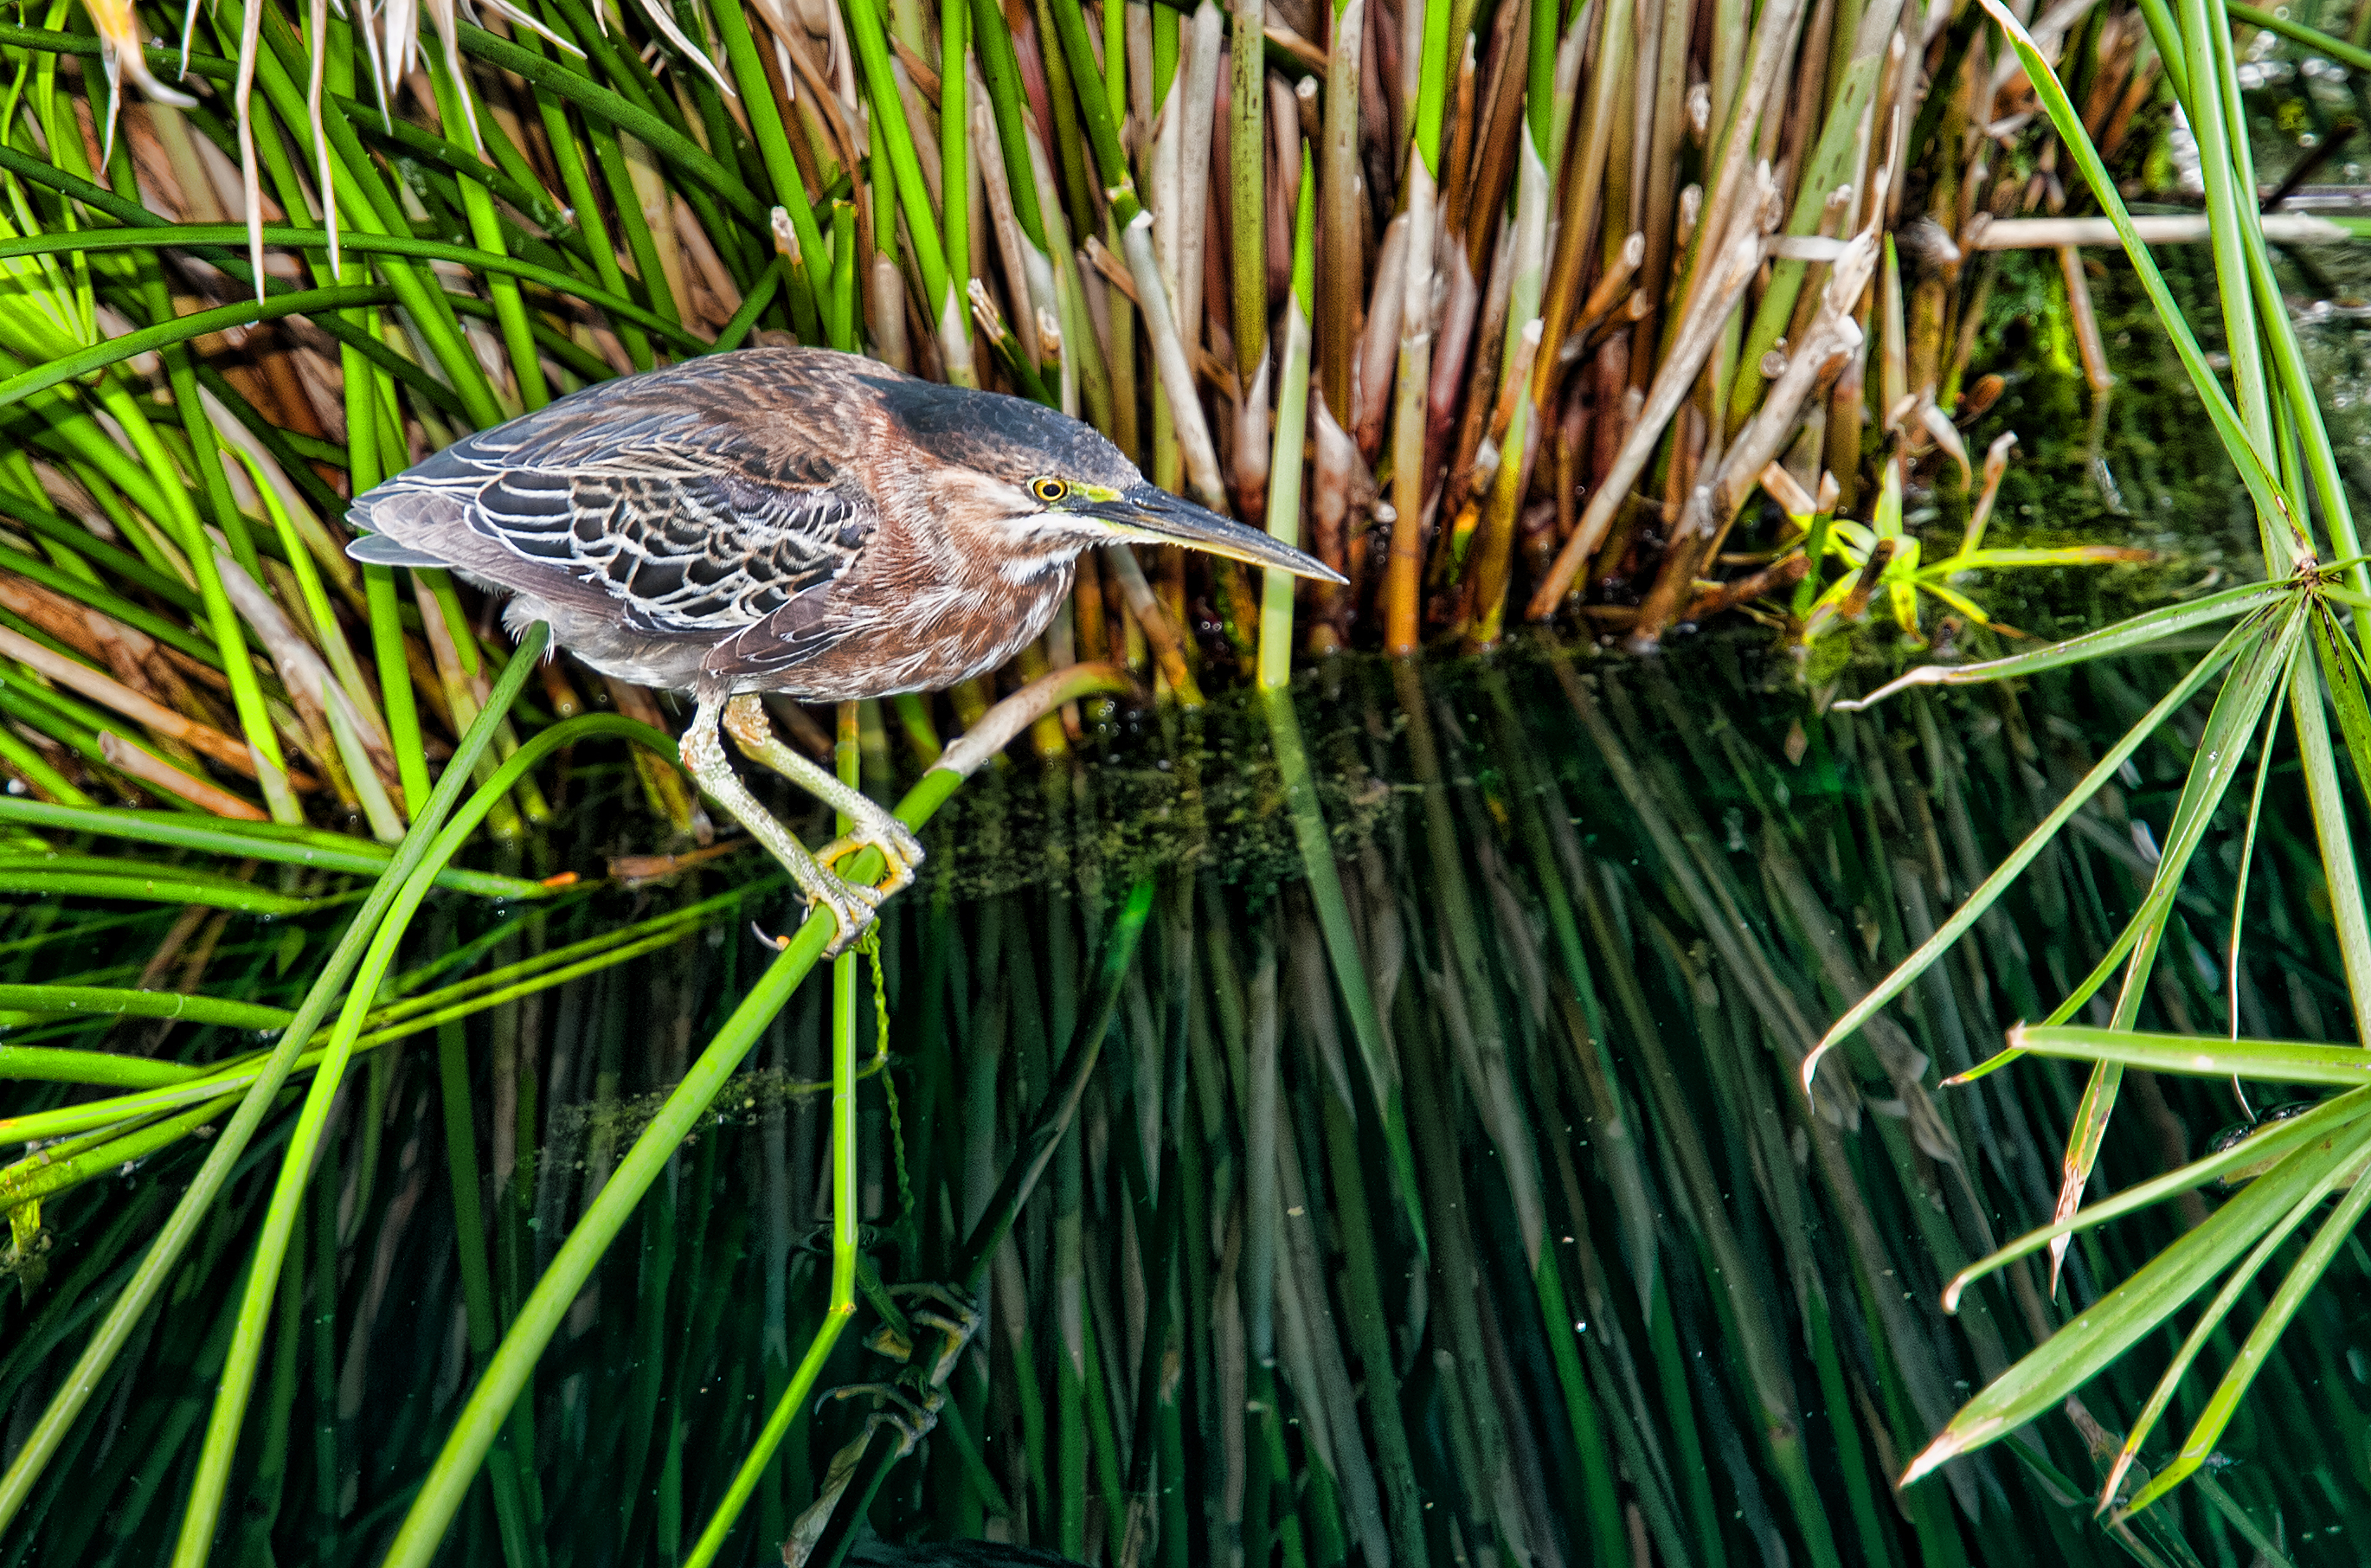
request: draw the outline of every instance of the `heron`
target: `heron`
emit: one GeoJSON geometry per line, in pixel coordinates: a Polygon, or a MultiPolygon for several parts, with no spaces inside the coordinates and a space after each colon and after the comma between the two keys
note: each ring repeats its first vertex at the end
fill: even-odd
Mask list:
{"type": "Polygon", "coordinates": [[[774,735],[761,695],[827,704],[943,689],[1000,666],[1043,633],[1072,582],[1078,557],[1094,547],[1140,542],[1180,546],[1335,583],[1341,575],[1284,541],[1153,487],[1118,449],[1087,425],[1034,401],[919,379],[862,356],[807,347],[757,347],[711,355],[597,384],[453,444],[356,499],[350,518],[367,533],[347,547],[353,559],[375,565],[447,569],[509,599],[504,620],[515,635],[540,619],[554,641],[605,675],[690,695],[694,709],[679,752],[695,782],[782,863],[808,898],[836,917],[835,956],[854,941],[924,858],[919,840],[891,813],[774,735]],[[751,759],[781,774],[847,817],[850,832],[814,853],[757,801],[727,761],[724,733],[751,759]],[[880,851],[888,871],[878,886],[855,886],[837,874],[838,862],[865,846],[880,851]]]}

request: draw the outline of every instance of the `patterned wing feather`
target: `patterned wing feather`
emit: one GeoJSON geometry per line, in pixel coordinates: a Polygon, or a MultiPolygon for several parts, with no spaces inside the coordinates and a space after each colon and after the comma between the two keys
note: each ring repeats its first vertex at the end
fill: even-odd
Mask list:
{"type": "Polygon", "coordinates": [[[760,480],[714,454],[660,448],[568,470],[538,467],[500,467],[477,491],[469,520],[474,531],[493,536],[523,561],[601,590],[628,626],[649,633],[728,637],[764,621],[843,571],[873,531],[873,510],[862,495],[830,483],[788,484],[760,480]]]}
{"type": "Polygon", "coordinates": [[[822,599],[875,531],[872,501],[819,456],[805,456],[769,472],[705,421],[659,417],[538,433],[527,420],[461,442],[362,499],[356,519],[376,534],[355,547],[362,559],[404,564],[445,563],[503,587],[610,618],[634,632],[721,642],[764,625],[807,632],[799,647],[781,649],[772,662],[793,662],[814,652],[822,599]]]}

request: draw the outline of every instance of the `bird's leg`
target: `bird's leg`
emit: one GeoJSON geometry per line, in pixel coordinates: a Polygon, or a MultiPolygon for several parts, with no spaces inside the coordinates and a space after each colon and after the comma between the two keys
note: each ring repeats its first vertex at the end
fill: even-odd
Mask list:
{"type": "Polygon", "coordinates": [[[888,880],[880,886],[882,899],[910,884],[925,852],[919,839],[889,812],[778,738],[758,696],[746,694],[730,698],[723,710],[723,727],[745,755],[819,798],[852,822],[852,831],[820,850],[815,859],[827,868],[864,846],[878,848],[888,867],[888,880]]]}
{"type": "Polygon", "coordinates": [[[678,744],[682,761],[700,788],[752,834],[785,868],[808,897],[831,910],[839,928],[825,956],[834,957],[850,947],[876,917],[880,894],[872,889],[853,887],[823,867],[791,831],[764,809],[733,771],[723,745],[718,721],[728,709],[722,693],[703,689],[696,694],[695,715],[678,744]]]}

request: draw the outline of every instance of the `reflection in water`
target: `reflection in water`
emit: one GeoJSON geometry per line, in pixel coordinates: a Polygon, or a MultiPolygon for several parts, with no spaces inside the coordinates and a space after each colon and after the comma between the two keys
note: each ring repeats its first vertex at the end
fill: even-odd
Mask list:
{"type": "MultiPolygon", "coordinates": [[[[1938,1090],[2079,978],[2137,901],[2188,758],[2179,733],[2148,749],[1970,940],[1802,1095],[1796,1068],[1827,1021],[1912,948],[2091,762],[2090,729],[2122,726],[2169,677],[2146,660],[1846,716],[1818,713],[1759,643],[1710,639],[1645,665],[1530,643],[1492,663],[1417,670],[1344,658],[1291,694],[1323,834],[1302,838],[1258,699],[1132,716],[1090,762],[996,769],[932,824],[924,884],[892,908],[883,951],[888,1064],[859,1087],[867,1254],[889,1283],[940,1278],[1052,1079],[1117,902],[1149,877],[1154,905],[1080,1120],[989,1274],[986,1333],[954,1383],[955,1415],[880,1494],[878,1528],[996,1534],[1105,1562],[1455,1563],[2123,1561],[2088,1516],[2093,1436],[2138,1408],[2158,1357],[2103,1376],[2068,1411],[1895,1498],[1890,1479],[1968,1395],[2168,1240],[2183,1216],[2155,1212],[2082,1237],[2055,1302],[2039,1273],[2012,1269],[1942,1316],[1940,1286],[1959,1267],[2048,1215],[2079,1078],[2048,1062],[1938,1090]],[[1306,877],[1307,853],[1329,848],[1340,899],[1306,877]]],[[[663,882],[503,913],[454,899],[412,963],[482,940],[434,986],[583,943],[635,954],[371,1052],[321,1173],[270,1396],[288,1443],[252,1446],[253,1486],[280,1488],[279,1544],[364,1553],[392,1525],[480,1364],[470,1293],[506,1316],[763,959],[746,925],[783,916],[757,857],[722,857],[663,882]],[[466,1131],[483,1166],[458,1187],[453,1140],[466,1131]]],[[[700,1528],[815,1328],[824,1296],[826,986],[795,995],[576,1304],[502,1447],[553,1563],[669,1561],[700,1528]]],[[[2371,1506],[2359,1465],[2307,1435],[2349,1398],[2343,1288],[2309,1299],[2226,1443],[2236,1466],[2146,1521],[2155,1551],[2215,1562],[2238,1508],[2300,1532],[2371,1506]]],[[[2248,1035],[2325,1037],[2339,970],[2296,811],[2273,810],[2237,986],[2214,956],[2214,911],[2168,946],[2143,1026],[2215,1030],[2234,995],[2248,1035]]],[[[171,1435],[160,1370],[203,1362],[235,1270],[215,1267],[155,1332],[132,1404],[108,1403],[72,1472],[113,1501],[87,1528],[52,1509],[45,1542],[144,1541],[170,1517],[135,1458],[171,1435]]],[[[2193,1154],[2237,1113],[2224,1088],[2134,1074],[2101,1169],[2118,1187],[2193,1154]]],[[[725,1559],[765,1562],[862,1409],[831,1403],[794,1427],[725,1559]]],[[[52,1205],[45,1223],[102,1269],[187,1173],[180,1153],[52,1205]]],[[[585,757],[562,782],[573,820],[649,831],[608,797],[638,788],[624,764],[585,757]]],[[[259,1001],[304,980],[273,970],[265,930],[224,932],[259,1001]]],[[[884,1363],[848,1337],[826,1382],[876,1377],[884,1363]]],[[[553,870],[650,842],[542,845],[553,870]]],[[[167,1054],[207,1057],[244,1045],[223,1031],[177,1036],[167,1054]]],[[[115,955],[49,949],[45,965],[97,972],[115,955]]]]}

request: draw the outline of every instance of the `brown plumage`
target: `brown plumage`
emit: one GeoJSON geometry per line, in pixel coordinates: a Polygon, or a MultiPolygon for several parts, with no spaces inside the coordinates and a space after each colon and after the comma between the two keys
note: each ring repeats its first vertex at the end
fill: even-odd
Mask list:
{"type": "Polygon", "coordinates": [[[352,517],[371,534],[349,548],[365,563],[451,569],[514,598],[506,617],[514,629],[548,620],[555,640],[606,674],[695,694],[696,713],[681,744],[693,776],[839,916],[841,945],[858,933],[879,896],[830,878],[733,778],[716,736],[721,721],[747,755],[792,777],[859,823],[823,859],[871,843],[890,860],[892,891],[909,878],[920,846],[885,813],[771,737],[755,693],[834,702],[946,687],[1002,664],[1044,630],[1070,584],[1077,557],[1090,547],[1129,540],[1175,543],[1313,577],[1334,576],[1307,554],[1150,487],[1123,455],[1085,425],[1031,402],[915,380],[865,358],[811,349],[747,349],[603,383],[495,429],[470,435],[358,499],[352,517]]]}

